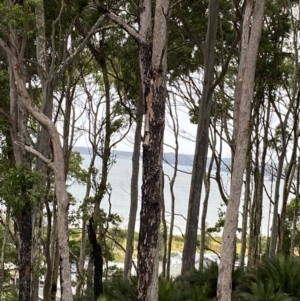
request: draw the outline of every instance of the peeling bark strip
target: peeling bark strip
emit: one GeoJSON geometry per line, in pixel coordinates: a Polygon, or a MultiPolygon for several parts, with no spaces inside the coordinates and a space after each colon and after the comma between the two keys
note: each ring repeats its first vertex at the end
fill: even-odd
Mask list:
{"type": "Polygon", "coordinates": [[[139,17],[140,25],[139,32],[147,43],[140,44],[140,61],[141,77],[143,85],[145,104],[145,121],[143,151],[143,174],[142,197],[140,226],[138,250],[138,301],[153,301],[158,299],[158,282],[159,236],[161,201],[162,167],[163,140],[165,121],[166,74],[167,64],[166,52],[167,36],[167,14],[169,1],[156,1],[153,35],[152,36],[151,6],[153,2],[149,0],[139,1],[139,17]]]}
{"type": "Polygon", "coordinates": [[[138,12],[139,28],[138,32],[110,11],[94,5],[90,5],[91,9],[96,9],[117,24],[136,40],[139,45],[140,68],[143,93],[145,104],[145,119],[143,153],[143,174],[142,197],[141,215],[139,239],[138,252],[138,301],[158,301],[158,237],[160,222],[161,196],[162,158],[165,117],[166,78],[167,62],[166,52],[167,40],[167,23],[169,4],[169,0],[156,0],[154,18],[152,14],[152,8],[154,1],[150,0],[139,0],[138,7],[138,12]]]}
{"type": "Polygon", "coordinates": [[[103,292],[103,284],[102,280],[103,272],[103,263],[102,250],[100,245],[97,241],[96,235],[94,227],[94,222],[92,216],[89,221],[88,230],[88,234],[90,243],[93,249],[92,254],[94,265],[94,292],[95,300],[99,300],[98,299],[103,292]]]}

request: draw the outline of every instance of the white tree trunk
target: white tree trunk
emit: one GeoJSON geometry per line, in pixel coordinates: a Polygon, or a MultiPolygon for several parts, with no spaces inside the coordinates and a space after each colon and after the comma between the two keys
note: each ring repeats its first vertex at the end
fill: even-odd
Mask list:
{"type": "MultiPolygon", "coordinates": [[[[237,129],[236,133],[237,137],[234,137],[235,144],[234,157],[230,195],[227,208],[224,228],[222,237],[221,258],[219,268],[219,272],[217,292],[217,300],[222,301],[231,301],[231,295],[233,261],[235,249],[235,240],[238,221],[238,213],[242,187],[243,183],[243,176],[246,163],[246,157],[248,146],[249,138],[252,129],[250,117],[251,105],[253,99],[255,70],[259,43],[262,30],[265,0],[255,1],[251,31],[250,36],[248,41],[249,24],[243,30],[243,37],[246,34],[242,47],[245,48],[245,57],[239,61],[244,63],[239,68],[244,68],[243,76],[237,80],[241,83],[241,98],[235,100],[240,102],[238,113],[235,117],[233,126],[237,129]]],[[[252,9],[253,4],[253,0],[248,0],[246,9],[252,9]]]]}

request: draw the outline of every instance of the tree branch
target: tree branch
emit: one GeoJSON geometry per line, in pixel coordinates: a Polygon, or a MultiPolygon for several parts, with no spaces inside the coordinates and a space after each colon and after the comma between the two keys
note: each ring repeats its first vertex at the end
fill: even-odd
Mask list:
{"type": "Polygon", "coordinates": [[[23,148],[30,153],[31,153],[37,157],[45,163],[53,170],[54,170],[54,165],[52,164],[53,162],[45,157],[43,155],[33,148],[18,141],[14,141],[15,144],[22,148],[23,148]]]}
{"type": "MultiPolygon", "coordinates": [[[[102,15],[97,21],[88,33],[87,35],[76,49],[73,54],[72,54],[63,62],[62,62],[57,71],[55,75],[57,78],[60,77],[63,72],[67,69],[69,65],[71,65],[74,60],[81,52],[85,47],[90,39],[98,30],[100,25],[103,21],[106,15],[102,15]]],[[[125,3],[125,0],[120,0],[114,7],[113,5],[113,9],[117,9],[118,8],[123,4],[125,3]]]]}
{"type": "Polygon", "coordinates": [[[145,42],[144,38],[133,28],[130,26],[119,17],[117,15],[103,7],[90,2],[89,7],[92,9],[97,11],[110,19],[118,25],[123,29],[140,44],[144,42],[145,42]]]}

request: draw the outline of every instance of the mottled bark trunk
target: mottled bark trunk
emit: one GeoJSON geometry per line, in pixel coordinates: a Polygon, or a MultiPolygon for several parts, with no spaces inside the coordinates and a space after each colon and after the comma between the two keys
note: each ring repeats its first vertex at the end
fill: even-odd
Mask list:
{"type": "MultiPolygon", "coordinates": [[[[230,197],[228,202],[222,239],[221,252],[221,258],[219,267],[219,271],[217,291],[217,300],[224,301],[231,301],[232,276],[233,264],[233,256],[236,248],[235,241],[238,222],[238,216],[240,200],[243,182],[243,178],[246,161],[246,156],[248,148],[249,138],[252,129],[250,119],[251,104],[253,99],[255,70],[259,43],[262,30],[265,2],[263,0],[255,2],[253,14],[253,19],[250,36],[246,38],[247,44],[247,48],[246,52],[245,65],[238,68],[244,67],[244,72],[242,77],[237,79],[242,82],[241,91],[241,95],[239,108],[239,113],[235,116],[234,123],[234,128],[236,128],[237,137],[234,137],[236,147],[234,151],[234,160],[230,192],[230,197]]],[[[246,4],[247,8],[252,12],[253,1],[249,0],[246,4]]],[[[244,37],[245,32],[249,32],[249,27],[243,33],[244,37]]],[[[252,17],[250,15],[246,17],[252,17]]]]}
{"type": "Polygon", "coordinates": [[[27,212],[23,212],[23,214],[17,218],[16,222],[19,240],[19,280],[20,278],[19,285],[19,301],[26,301],[30,300],[31,288],[31,275],[32,271],[31,264],[31,256],[32,234],[31,214],[30,210],[27,212]]]}
{"type": "Polygon", "coordinates": [[[215,47],[219,14],[219,0],[210,0],[209,5],[209,17],[204,50],[204,72],[203,95],[199,105],[199,112],[197,132],[196,136],[195,153],[194,157],[190,190],[188,208],[188,213],[186,227],[182,261],[182,275],[194,269],[197,240],[197,236],[199,220],[199,212],[201,193],[204,175],[206,171],[206,166],[208,143],[208,131],[211,113],[211,102],[213,90],[212,85],[214,77],[215,47]]]}
{"type": "Polygon", "coordinates": [[[166,58],[167,48],[167,24],[169,1],[158,0],[155,7],[153,37],[151,33],[152,22],[151,17],[151,1],[145,0],[139,2],[140,20],[140,33],[148,43],[140,45],[141,76],[143,84],[143,89],[145,104],[145,119],[143,149],[143,172],[142,201],[140,219],[140,228],[138,250],[138,301],[153,301],[158,299],[158,282],[159,236],[161,197],[162,160],[163,146],[163,140],[165,121],[166,74],[167,62],[166,58]]]}
{"type": "Polygon", "coordinates": [[[134,145],[132,157],[132,169],[131,182],[130,203],[130,207],[128,224],[127,233],[127,238],[125,258],[124,267],[124,271],[123,273],[124,277],[130,277],[131,273],[132,263],[132,257],[134,250],[134,240],[135,226],[138,204],[138,184],[139,174],[140,160],[141,134],[143,121],[144,105],[144,100],[143,95],[141,90],[141,94],[137,103],[136,125],[135,134],[134,145]]]}

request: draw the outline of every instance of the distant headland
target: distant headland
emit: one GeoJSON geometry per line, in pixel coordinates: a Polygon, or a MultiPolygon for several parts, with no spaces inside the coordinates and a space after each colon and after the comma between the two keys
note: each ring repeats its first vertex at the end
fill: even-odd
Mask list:
{"type": "MultiPolygon", "coordinates": [[[[194,157],[193,155],[183,154],[178,154],[178,165],[192,167],[193,163],[194,157]]],[[[132,158],[132,152],[116,150],[112,150],[112,155],[116,157],[116,159],[126,159],[131,160],[132,158]]],[[[175,154],[170,152],[166,152],[168,153],[164,153],[163,158],[165,162],[166,163],[174,166],[175,162],[175,154]]],[[[221,167],[221,171],[228,172],[231,164],[231,158],[223,158],[222,161],[221,167]]],[[[91,153],[91,148],[85,147],[76,146],[72,149],[79,152],[83,155],[90,155],[91,153]]],[[[207,158],[207,168],[210,161],[210,158],[207,158]]],[[[214,167],[215,169],[215,165],[214,163],[214,167]]]]}

